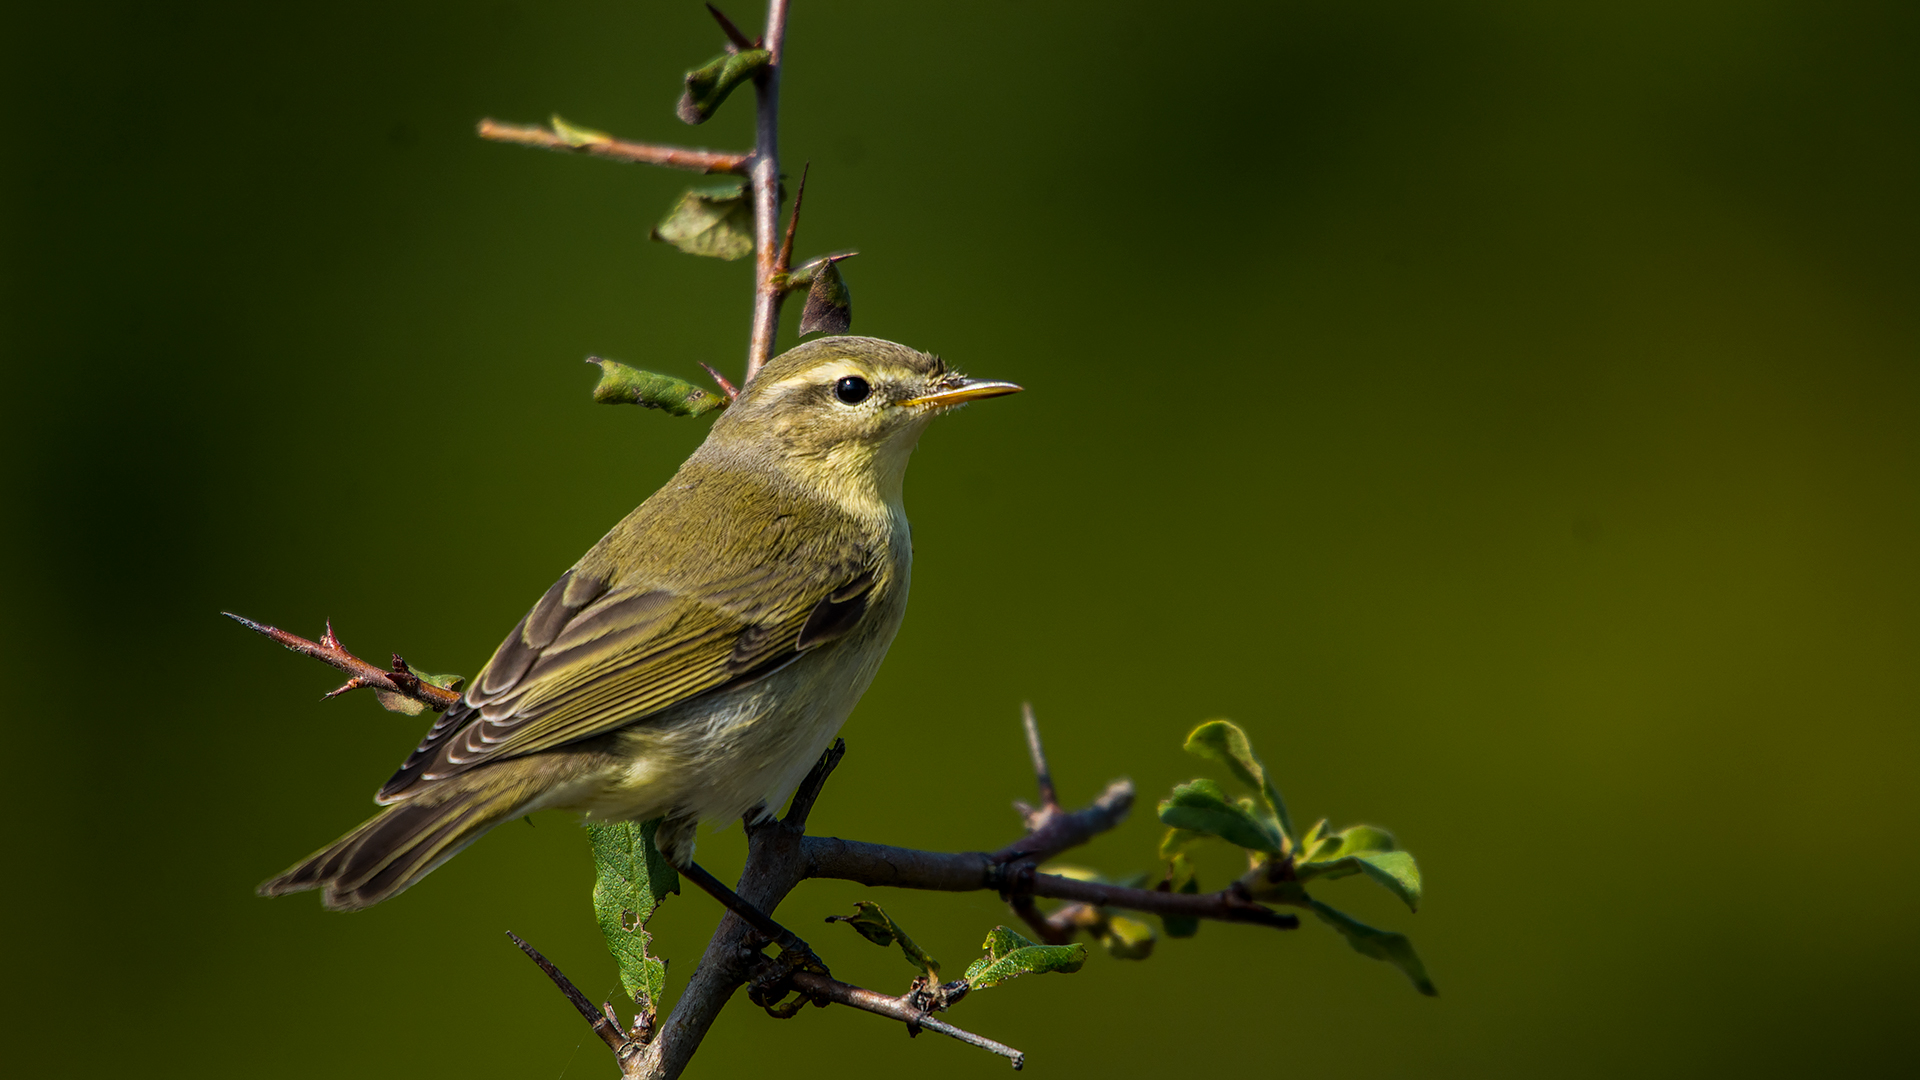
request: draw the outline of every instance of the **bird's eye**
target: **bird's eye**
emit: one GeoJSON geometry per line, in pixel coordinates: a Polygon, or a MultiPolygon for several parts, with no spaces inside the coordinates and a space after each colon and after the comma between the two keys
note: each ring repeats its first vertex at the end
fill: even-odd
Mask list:
{"type": "Polygon", "coordinates": [[[834,386],[835,397],[841,402],[848,405],[855,405],[865,400],[871,392],[870,384],[864,379],[858,376],[847,376],[839,379],[834,386]]]}

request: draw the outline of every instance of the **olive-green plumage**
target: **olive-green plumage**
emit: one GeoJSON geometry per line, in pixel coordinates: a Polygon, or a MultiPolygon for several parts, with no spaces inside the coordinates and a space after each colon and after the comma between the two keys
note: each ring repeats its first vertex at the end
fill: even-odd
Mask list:
{"type": "Polygon", "coordinates": [[[831,740],[873,677],[904,616],[912,555],[901,489],[908,457],[930,417],[968,400],[1016,391],[1011,384],[966,380],[932,356],[876,339],[838,336],[801,345],[767,364],[670,481],[613,529],[548,590],[375,798],[387,809],[260,889],[265,896],[323,887],[328,908],[360,909],[399,893],[500,822],[543,808],[572,808],[603,821],[668,818],[657,837],[664,853],[681,864],[691,858],[696,823],[779,807],[831,740]]]}

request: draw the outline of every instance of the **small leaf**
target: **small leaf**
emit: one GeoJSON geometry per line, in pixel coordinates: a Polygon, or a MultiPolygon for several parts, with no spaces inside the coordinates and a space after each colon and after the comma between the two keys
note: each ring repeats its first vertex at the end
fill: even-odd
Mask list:
{"type": "Polygon", "coordinates": [[[1262,764],[1252,751],[1244,731],[1230,721],[1214,720],[1201,725],[1191,733],[1184,747],[1190,753],[1225,764],[1238,780],[1250,787],[1259,795],[1270,821],[1283,837],[1292,840],[1296,834],[1284,803],[1262,764]]]}
{"type": "Polygon", "coordinates": [[[1298,841],[1296,856],[1299,861],[1308,861],[1332,851],[1339,841],[1330,839],[1326,834],[1327,826],[1327,819],[1323,818],[1314,823],[1298,841]],[[1324,846],[1326,851],[1321,851],[1324,846]]]}
{"type": "Polygon", "coordinates": [[[603,373],[593,392],[595,402],[606,404],[636,404],[650,408],[657,408],[676,416],[695,416],[726,407],[730,402],[725,396],[715,394],[684,380],[639,369],[618,362],[590,356],[587,362],[599,365],[603,373]]]}
{"type": "Polygon", "coordinates": [[[550,119],[552,130],[571,147],[580,147],[614,141],[610,134],[596,130],[570,124],[556,113],[550,119]]]}
{"type": "MultiPolygon", "coordinates": [[[[1174,893],[1197,894],[1199,890],[1195,866],[1187,855],[1176,852],[1171,858],[1166,882],[1169,890],[1174,893]]],[[[1198,917],[1176,916],[1162,916],[1163,927],[1170,938],[1187,938],[1196,935],[1200,924],[1198,917]]],[[[1173,830],[1169,835],[1169,841],[1176,834],[1186,830],[1173,830]]]]}
{"type": "Polygon", "coordinates": [[[1124,916],[1112,915],[1107,917],[1099,937],[1109,954],[1118,959],[1141,960],[1148,958],[1153,951],[1158,935],[1150,925],[1124,916]]]}
{"type": "Polygon", "coordinates": [[[1361,825],[1351,827],[1333,836],[1339,841],[1339,846],[1333,853],[1333,857],[1337,857],[1375,852],[1387,852],[1397,850],[1396,841],[1388,831],[1371,826],[1361,825]]]}
{"type": "Polygon", "coordinates": [[[678,875],[652,842],[661,819],[639,823],[587,824],[597,870],[593,901],[600,930],[619,968],[623,985],[642,1009],[656,1009],[663,993],[667,965],[646,951],[650,936],[644,927],[667,893],[679,892],[678,875]]]}
{"type": "Polygon", "coordinates": [[[1197,841],[1206,837],[1208,834],[1186,829],[1173,828],[1168,830],[1159,847],[1159,857],[1164,861],[1170,861],[1197,841]]]}
{"type": "Polygon", "coordinates": [[[696,125],[708,120],[732,92],[768,65],[770,52],[764,49],[750,49],[735,53],[723,54],[701,67],[688,72],[685,77],[685,89],[676,108],[677,116],[687,124],[696,125]]]}
{"type": "Polygon", "coordinates": [[[1364,872],[1407,904],[1411,910],[1417,910],[1422,894],[1421,878],[1416,863],[1409,853],[1396,851],[1354,856],[1364,872]]]}
{"type": "Polygon", "coordinates": [[[1377,929],[1360,922],[1318,901],[1310,901],[1311,908],[1319,918],[1345,936],[1352,948],[1363,955],[1390,963],[1402,971],[1422,994],[1435,997],[1437,991],[1407,938],[1402,934],[1377,929]]]}
{"type": "Polygon", "coordinates": [[[1363,873],[1391,891],[1415,911],[1422,897],[1422,885],[1419,871],[1412,854],[1397,850],[1391,833],[1371,826],[1354,826],[1332,837],[1315,858],[1296,867],[1296,875],[1302,882],[1317,879],[1331,880],[1363,873]]]}
{"type": "Polygon", "coordinates": [[[746,185],[743,181],[686,190],[666,218],[652,231],[652,239],[669,243],[690,254],[735,260],[752,253],[754,249],[754,220],[746,185]]]}
{"type": "Polygon", "coordinates": [[[1024,974],[1078,971],[1085,961],[1085,947],[1080,944],[1057,946],[1038,945],[1003,925],[992,930],[983,944],[986,955],[972,963],[963,977],[971,989],[982,989],[1000,984],[1024,974]]]}
{"type": "Polygon", "coordinates": [[[1243,808],[1228,802],[1224,791],[1217,782],[1205,778],[1175,787],[1170,798],[1159,803],[1159,819],[1165,824],[1218,837],[1243,848],[1277,854],[1282,850],[1283,841],[1269,825],[1243,808]]]}
{"type": "MultiPolygon", "coordinates": [[[[389,711],[410,716],[418,716],[428,708],[426,704],[407,696],[375,688],[375,696],[379,704],[389,711]]],[[[465,681],[464,676],[453,674],[435,675],[414,670],[413,674],[423,682],[446,690],[458,690],[465,681]]]]}
{"type": "Polygon", "coordinates": [[[868,940],[878,945],[898,944],[910,965],[928,974],[936,984],[939,980],[940,964],[918,946],[887,914],[879,905],[861,900],[855,904],[856,913],[848,916],[828,916],[826,922],[846,922],[868,940]]]}
{"type": "Polygon", "coordinates": [[[827,259],[812,269],[806,302],[802,312],[798,333],[802,335],[817,332],[835,334],[844,333],[851,327],[851,303],[850,292],[841,273],[837,268],[837,260],[827,259]]]}

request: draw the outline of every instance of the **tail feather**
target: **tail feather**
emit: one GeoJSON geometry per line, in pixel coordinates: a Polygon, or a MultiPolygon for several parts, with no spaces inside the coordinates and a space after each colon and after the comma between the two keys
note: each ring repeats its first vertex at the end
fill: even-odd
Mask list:
{"type": "MultiPolygon", "coordinates": [[[[259,887],[258,894],[272,897],[324,887],[323,906],[333,910],[359,910],[399,894],[496,825],[519,814],[537,792],[524,783],[462,785],[463,790],[442,792],[389,807],[322,850],[259,887]]],[[[484,774],[467,774],[478,781],[484,774]]]]}

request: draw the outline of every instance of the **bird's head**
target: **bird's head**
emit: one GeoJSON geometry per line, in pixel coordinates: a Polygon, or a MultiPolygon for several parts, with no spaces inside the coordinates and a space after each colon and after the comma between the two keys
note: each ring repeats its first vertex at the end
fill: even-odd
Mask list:
{"type": "Polygon", "coordinates": [[[1018,392],[1022,388],[1011,383],[969,379],[932,355],[876,338],[842,336],[821,339],[798,346],[768,362],[716,423],[707,445],[716,452],[772,464],[806,484],[844,497],[897,503],[907,459],[930,418],[971,401],[1018,392]]]}

